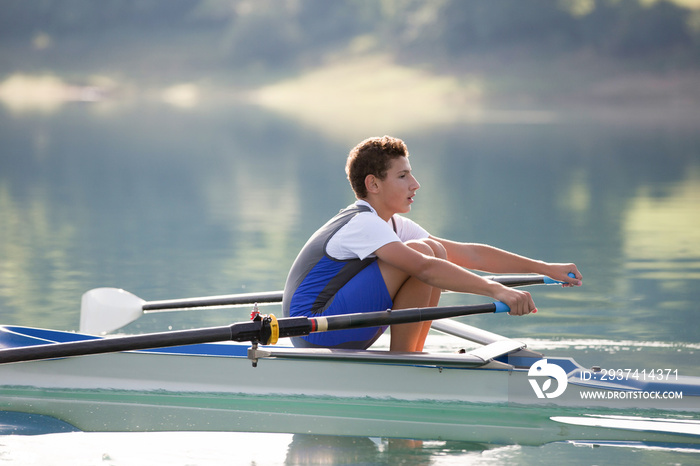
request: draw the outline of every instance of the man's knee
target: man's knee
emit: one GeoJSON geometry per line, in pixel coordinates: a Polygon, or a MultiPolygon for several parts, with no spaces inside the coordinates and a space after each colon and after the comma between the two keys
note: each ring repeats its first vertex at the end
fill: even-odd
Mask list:
{"type": "Polygon", "coordinates": [[[419,252],[423,254],[440,258],[445,259],[447,255],[446,251],[443,245],[439,242],[430,238],[418,240],[413,240],[406,242],[406,245],[419,252]]]}

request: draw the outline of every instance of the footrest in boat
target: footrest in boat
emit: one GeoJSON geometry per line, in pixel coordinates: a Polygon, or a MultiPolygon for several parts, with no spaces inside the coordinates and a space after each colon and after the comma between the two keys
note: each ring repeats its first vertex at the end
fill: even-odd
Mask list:
{"type": "Polygon", "coordinates": [[[526,348],[526,344],[516,340],[506,339],[504,340],[500,340],[478,348],[468,352],[465,354],[467,355],[481,359],[486,363],[506,354],[526,348]]]}

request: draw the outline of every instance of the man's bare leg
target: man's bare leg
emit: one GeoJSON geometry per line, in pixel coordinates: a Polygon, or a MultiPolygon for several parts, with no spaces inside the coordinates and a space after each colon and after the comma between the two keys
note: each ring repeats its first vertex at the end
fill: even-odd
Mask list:
{"type": "MultiPolygon", "coordinates": [[[[389,292],[393,299],[393,309],[399,309],[429,307],[438,306],[441,290],[433,287],[390,266],[380,260],[379,265],[389,292]]],[[[390,350],[411,352],[422,351],[432,322],[419,322],[415,323],[391,325],[391,339],[390,350]]],[[[426,255],[446,258],[446,253],[442,245],[435,241],[428,239],[419,241],[413,241],[405,243],[410,247],[426,255]]]]}

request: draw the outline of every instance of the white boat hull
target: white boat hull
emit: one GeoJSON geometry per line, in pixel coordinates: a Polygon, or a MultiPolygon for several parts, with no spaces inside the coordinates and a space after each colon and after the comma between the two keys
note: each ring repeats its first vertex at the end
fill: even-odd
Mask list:
{"type": "MultiPolygon", "coordinates": [[[[624,440],[637,439],[700,443],[700,399],[694,377],[675,387],[688,392],[682,399],[640,400],[633,397],[582,399],[581,392],[641,392],[628,388],[624,390],[599,382],[577,383],[579,367],[569,359],[549,359],[571,369],[567,391],[555,398],[538,398],[531,385],[527,366],[539,358],[536,354],[515,349],[490,360],[486,349],[462,355],[452,354],[395,355],[385,352],[361,352],[324,350],[270,349],[271,355],[258,354],[257,368],[245,354],[248,344],[208,344],[172,350],[127,352],[0,365],[0,410],[50,415],[85,431],[159,431],[184,430],[280,432],[481,441],[538,444],[553,440],[588,439],[624,440]],[[567,419],[579,417],[584,413],[605,416],[625,414],[644,415],[664,409],[663,426],[654,431],[644,428],[591,425],[552,421],[553,416],[567,419]],[[674,432],[668,423],[682,419],[690,422],[691,432],[674,432]]],[[[489,348],[495,354],[514,346],[507,342],[489,348]]],[[[624,425],[641,427],[630,420],[624,425]]]]}

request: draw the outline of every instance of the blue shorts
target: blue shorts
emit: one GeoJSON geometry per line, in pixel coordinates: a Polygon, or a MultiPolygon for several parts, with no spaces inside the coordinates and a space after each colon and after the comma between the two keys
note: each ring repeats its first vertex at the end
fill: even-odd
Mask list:
{"type": "MultiPolygon", "coordinates": [[[[340,315],[363,312],[381,311],[392,308],[393,302],[387,289],[377,261],[375,261],[357,274],[337,292],[330,306],[323,312],[311,315],[290,309],[290,316],[304,315],[308,317],[340,315]]],[[[294,338],[294,345],[298,347],[316,347],[354,349],[365,349],[372,345],[387,327],[379,327],[363,328],[313,333],[305,337],[294,338]]]]}

